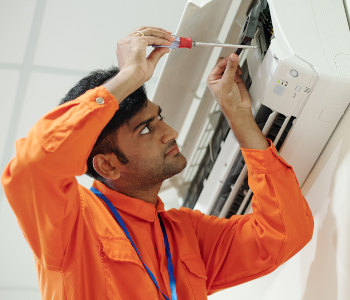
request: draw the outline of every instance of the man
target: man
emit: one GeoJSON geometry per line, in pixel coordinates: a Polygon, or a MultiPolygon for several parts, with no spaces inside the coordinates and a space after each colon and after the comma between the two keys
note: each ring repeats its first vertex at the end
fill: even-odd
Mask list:
{"type": "Polygon", "coordinates": [[[176,144],[177,133],[163,121],[160,107],[146,99],[142,86],[152,75],[155,67],[162,55],[170,51],[166,48],[157,48],[146,58],[146,47],[152,44],[169,46],[174,39],[169,31],[153,27],[142,27],[118,42],[117,55],[120,70],[98,71],[88,76],[69,92],[62,104],[43,117],[29,132],[27,138],[16,141],[17,154],[4,171],[2,181],[6,195],[16,215],[20,226],[34,254],[42,299],[164,299],[162,292],[170,299],[174,299],[174,286],[169,287],[174,273],[177,299],[206,299],[208,294],[260,277],[271,272],[300,250],[312,237],[313,221],[311,212],[300,190],[293,170],[279,155],[271,142],[265,139],[252,116],[249,95],[239,76],[238,56],[233,54],[220,60],[209,75],[207,83],[228,121],[240,145],[248,167],[250,186],[255,195],[252,201],[254,214],[221,219],[187,209],[164,211],[164,205],[157,195],[164,180],[180,172],[186,166],[186,160],[179,151],[176,144]],[[76,182],[75,176],[86,173],[96,179],[92,186],[111,202],[111,206],[76,182]],[[126,232],[115,220],[115,207],[120,215],[139,253],[139,257],[126,232]],[[159,289],[151,278],[145,264],[153,275],[159,289]],[[166,236],[170,246],[170,255],[166,249],[166,236]]]}

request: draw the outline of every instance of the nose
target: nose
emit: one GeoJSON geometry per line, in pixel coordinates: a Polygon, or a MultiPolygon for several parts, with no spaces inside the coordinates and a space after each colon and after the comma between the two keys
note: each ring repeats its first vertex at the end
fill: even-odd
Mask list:
{"type": "Polygon", "coordinates": [[[174,140],[177,138],[178,134],[175,130],[164,122],[162,122],[161,137],[161,139],[162,143],[166,144],[173,140],[174,140]]]}

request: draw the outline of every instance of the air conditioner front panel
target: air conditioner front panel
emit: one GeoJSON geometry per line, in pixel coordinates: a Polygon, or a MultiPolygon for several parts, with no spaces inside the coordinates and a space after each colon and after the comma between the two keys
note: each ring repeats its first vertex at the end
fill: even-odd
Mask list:
{"type": "MultiPolygon", "coordinates": [[[[171,51],[168,55],[158,82],[153,99],[153,102],[161,106],[164,114],[167,118],[168,124],[173,127],[176,131],[180,132],[188,111],[194,98],[201,81],[209,59],[213,50],[213,47],[194,47],[191,49],[176,49],[171,51]]],[[[188,2],[177,30],[176,35],[184,37],[192,37],[194,41],[213,42],[218,42],[215,38],[219,35],[227,13],[231,5],[232,0],[213,0],[202,6],[198,6],[194,3],[188,2]]]]}
{"type": "MultiPolygon", "coordinates": [[[[270,139],[281,138],[276,145],[284,159],[293,166],[299,183],[303,183],[335,128],[350,101],[350,41],[349,28],[342,0],[305,0],[287,1],[267,0],[273,26],[272,41],[266,41],[267,49],[263,50],[262,30],[257,30],[252,43],[262,45],[259,50],[243,51],[240,56],[241,67],[245,72],[243,76],[252,100],[252,110],[258,125],[264,125],[270,118],[274,121],[271,128],[266,134],[270,139]]],[[[240,152],[238,144],[231,132],[219,144],[216,130],[210,143],[216,146],[214,160],[210,162],[209,150],[201,163],[202,167],[194,180],[199,178],[203,181],[197,183],[199,190],[193,189],[197,194],[187,204],[206,213],[213,213],[220,216],[251,211],[250,200],[252,195],[246,185],[245,167],[239,166],[240,174],[232,174],[240,152]]],[[[193,95],[193,89],[197,90],[200,82],[204,80],[201,73],[215,57],[227,55],[229,50],[215,51],[192,56],[192,52],[174,52],[182,50],[174,50],[169,56],[157,88],[157,103],[167,107],[171,112],[172,124],[181,127],[193,95]],[[173,102],[173,98],[178,99],[177,106],[168,106],[167,102],[173,102]],[[171,99],[166,100],[166,93],[171,90],[171,99]],[[189,76],[180,76],[185,69],[189,76]],[[199,72],[191,73],[193,68],[198,68],[199,72]]],[[[215,102],[207,88],[204,93],[205,97],[193,120],[192,126],[185,140],[184,151],[189,162],[193,161],[208,122],[207,118],[215,102]]],[[[243,0],[231,14],[232,21],[226,39],[220,42],[232,43],[240,38],[246,23],[248,8],[252,2],[243,0]]],[[[214,22],[216,32],[220,31],[215,24],[214,15],[220,10],[206,11],[205,19],[201,19],[199,11],[208,4],[219,5],[219,1],[214,0],[201,7],[196,6],[194,14],[188,13],[191,18],[195,15],[201,24],[214,22]]],[[[188,29],[192,37],[204,30],[189,18],[188,29]]],[[[228,0],[226,9],[232,3],[228,0]]],[[[183,182],[190,186],[192,182],[183,182]]]]}

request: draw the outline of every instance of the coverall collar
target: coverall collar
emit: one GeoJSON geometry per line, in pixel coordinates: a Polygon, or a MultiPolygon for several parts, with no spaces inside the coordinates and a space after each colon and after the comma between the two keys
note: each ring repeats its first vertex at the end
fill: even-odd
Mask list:
{"type": "Polygon", "coordinates": [[[116,208],[136,217],[149,222],[153,222],[157,216],[156,212],[157,213],[162,213],[162,216],[172,220],[172,221],[180,223],[180,221],[169,215],[164,209],[164,204],[158,195],[157,205],[152,204],[139,199],[130,197],[111,189],[104,184],[99,181],[94,180],[92,186],[98,190],[105,195],[116,208]]]}

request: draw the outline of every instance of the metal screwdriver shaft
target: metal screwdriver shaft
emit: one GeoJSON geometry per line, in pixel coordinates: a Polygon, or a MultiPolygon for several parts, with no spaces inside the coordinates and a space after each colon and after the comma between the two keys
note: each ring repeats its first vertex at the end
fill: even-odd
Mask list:
{"type": "Polygon", "coordinates": [[[186,38],[173,35],[175,37],[175,41],[169,46],[154,45],[150,45],[156,48],[163,47],[165,47],[170,49],[185,48],[191,49],[194,46],[201,46],[220,47],[232,48],[251,49],[255,49],[259,46],[241,45],[224,44],[210,43],[205,43],[193,41],[191,37],[186,38]]]}
{"type": "Polygon", "coordinates": [[[250,49],[254,49],[259,47],[257,46],[245,45],[241,45],[223,44],[209,43],[205,43],[197,42],[193,41],[193,46],[208,46],[217,47],[234,48],[250,49]]]}

